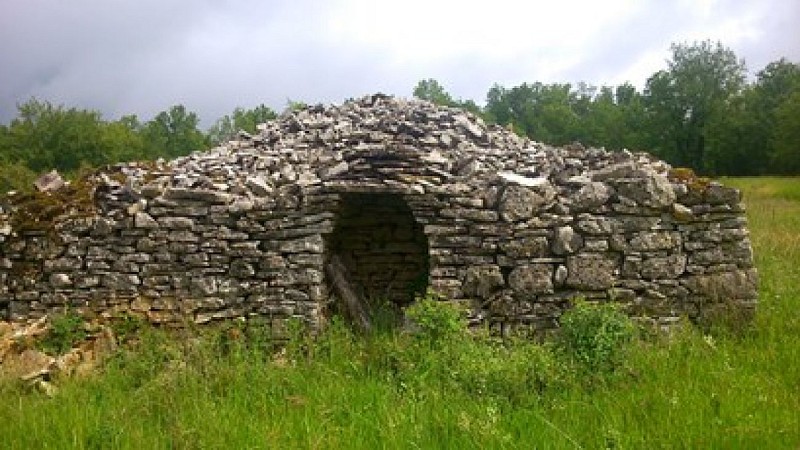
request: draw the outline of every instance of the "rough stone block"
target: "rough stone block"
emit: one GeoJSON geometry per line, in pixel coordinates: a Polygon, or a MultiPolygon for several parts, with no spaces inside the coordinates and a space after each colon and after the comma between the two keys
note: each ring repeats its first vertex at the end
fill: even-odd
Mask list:
{"type": "Polygon", "coordinates": [[[464,278],[462,288],[464,296],[482,299],[488,299],[493,293],[502,288],[505,284],[500,268],[495,265],[485,265],[483,266],[474,266],[467,268],[464,278]]]}
{"type": "Polygon", "coordinates": [[[562,226],[555,230],[552,248],[553,253],[557,255],[564,255],[576,253],[583,244],[583,239],[580,234],[576,233],[571,226],[562,226]]]}
{"type": "Polygon", "coordinates": [[[512,185],[506,187],[500,199],[499,210],[501,218],[508,222],[515,222],[533,217],[535,213],[542,209],[551,203],[555,197],[555,191],[549,182],[534,188],[512,185]]]}
{"type": "Polygon", "coordinates": [[[685,286],[690,290],[692,294],[702,296],[713,302],[724,301],[730,301],[742,299],[754,299],[757,294],[758,277],[755,269],[749,269],[705,275],[698,275],[687,278],[681,282],[685,286]]]}
{"type": "Polygon", "coordinates": [[[615,256],[611,254],[581,253],[567,258],[567,266],[568,275],[565,284],[570,287],[578,289],[597,290],[605,290],[614,286],[616,276],[619,271],[619,259],[615,256]]]}
{"type": "Polygon", "coordinates": [[[517,267],[511,271],[508,277],[508,284],[516,295],[520,297],[527,298],[534,297],[539,294],[545,294],[553,292],[553,266],[549,264],[531,264],[517,267]]]}
{"type": "Polygon", "coordinates": [[[662,279],[674,279],[684,273],[686,267],[687,259],[685,254],[675,254],[667,256],[648,257],[641,265],[641,274],[644,278],[653,280],[662,279]]]}

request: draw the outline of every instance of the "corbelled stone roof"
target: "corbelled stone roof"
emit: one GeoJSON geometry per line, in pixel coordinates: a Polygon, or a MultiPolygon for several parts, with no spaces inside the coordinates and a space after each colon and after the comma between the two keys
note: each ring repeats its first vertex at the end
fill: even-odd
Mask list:
{"type": "Polygon", "coordinates": [[[124,198],[126,190],[140,191],[147,197],[153,198],[166,193],[167,197],[199,196],[203,199],[227,203],[236,198],[277,199],[282,189],[348,186],[352,188],[380,188],[421,193],[435,191],[443,186],[483,185],[499,178],[517,184],[536,186],[547,180],[568,187],[564,197],[574,197],[573,187],[581,188],[596,179],[647,176],[658,173],[665,176],[670,166],[643,153],[614,152],[574,145],[559,148],[533,142],[499,126],[489,126],[474,115],[456,108],[443,107],[419,100],[406,100],[378,94],[332,106],[317,105],[286,113],[277,119],[260,126],[255,136],[241,132],[237,139],[216,148],[154,165],[133,163],[116,167],[128,178],[127,187],[108,178],[103,179],[111,188],[110,199],[124,198]]]}

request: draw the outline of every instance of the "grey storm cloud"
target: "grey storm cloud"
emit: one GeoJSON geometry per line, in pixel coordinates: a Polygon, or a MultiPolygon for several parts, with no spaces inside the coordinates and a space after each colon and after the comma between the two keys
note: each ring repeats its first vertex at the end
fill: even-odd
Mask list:
{"type": "Polygon", "coordinates": [[[145,119],[179,102],[199,113],[205,126],[238,106],[250,107],[264,103],[280,111],[289,99],[310,102],[335,102],[377,91],[408,96],[418,79],[434,77],[456,96],[481,102],[493,82],[509,86],[526,81],[584,81],[598,85],[629,81],[641,87],[647,76],[665,65],[670,42],[711,38],[729,46],[755,70],[783,56],[800,61],[800,39],[794,29],[800,18],[800,4],[795,0],[644,1],[614,0],[584,10],[580,1],[565,0],[561,9],[548,10],[553,2],[488,2],[417,0],[392,4],[365,0],[189,1],[139,0],[132,2],[105,0],[4,0],[0,6],[0,123],[8,123],[16,114],[16,105],[34,97],[69,106],[98,109],[107,119],[133,113],[145,119]]]}

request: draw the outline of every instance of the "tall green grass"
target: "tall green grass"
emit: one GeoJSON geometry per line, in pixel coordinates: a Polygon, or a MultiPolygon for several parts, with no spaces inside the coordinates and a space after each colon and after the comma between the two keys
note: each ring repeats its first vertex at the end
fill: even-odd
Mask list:
{"type": "MultiPolygon", "coordinates": [[[[500,341],[485,335],[471,336],[451,331],[455,316],[435,316],[432,333],[408,334],[389,332],[363,337],[337,322],[315,340],[297,332],[280,351],[257,323],[228,323],[220,329],[172,333],[145,328],[94,377],[58,381],[59,393],[51,399],[10,380],[0,381],[0,448],[14,448],[625,448],[799,448],[800,437],[800,314],[800,179],[725,179],[743,190],[761,281],[760,307],[751,326],[737,332],[715,331],[707,335],[687,325],[670,337],[616,338],[603,348],[613,350],[612,364],[589,364],[564,340],[541,344],[523,341],[500,341]]],[[[593,321],[576,319],[574,327],[589,327],[593,321]]],[[[593,358],[606,351],[588,349],[593,358]]]]}

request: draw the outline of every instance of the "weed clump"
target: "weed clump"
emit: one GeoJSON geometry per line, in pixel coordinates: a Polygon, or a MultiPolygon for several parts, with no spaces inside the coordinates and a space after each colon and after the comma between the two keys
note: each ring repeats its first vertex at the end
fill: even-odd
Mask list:
{"type": "Polygon", "coordinates": [[[111,328],[114,334],[120,342],[125,342],[136,337],[139,333],[146,325],[146,321],[141,317],[127,313],[116,318],[111,323],[111,328]]]}
{"type": "Polygon", "coordinates": [[[685,185],[693,192],[702,193],[706,191],[711,181],[708,177],[699,177],[691,168],[674,168],[669,171],[668,176],[669,180],[675,182],[679,182],[685,185]]]}
{"type": "Polygon", "coordinates": [[[33,230],[49,232],[53,233],[56,223],[69,217],[88,217],[96,214],[97,210],[94,200],[96,185],[88,176],[74,181],[58,190],[50,192],[18,192],[5,195],[2,202],[10,205],[13,212],[11,216],[11,223],[14,230],[33,230]]]}
{"type": "Polygon", "coordinates": [[[622,311],[618,305],[612,303],[598,304],[578,300],[573,309],[566,312],[561,318],[560,323],[561,327],[557,343],[559,349],[575,361],[588,372],[600,373],[612,371],[620,361],[628,345],[636,337],[636,328],[632,320],[622,311]]]}
{"type": "Polygon", "coordinates": [[[76,344],[86,339],[88,335],[83,317],[74,311],[68,310],[62,314],[56,315],[51,319],[50,328],[47,333],[39,343],[40,348],[46,353],[58,355],[70,350],[76,344]]]}
{"type": "Polygon", "coordinates": [[[411,319],[419,331],[418,335],[432,344],[436,345],[448,339],[458,335],[464,333],[467,327],[467,323],[464,312],[452,303],[442,301],[437,294],[429,291],[425,296],[419,299],[412,305],[406,308],[406,316],[411,319]]]}

